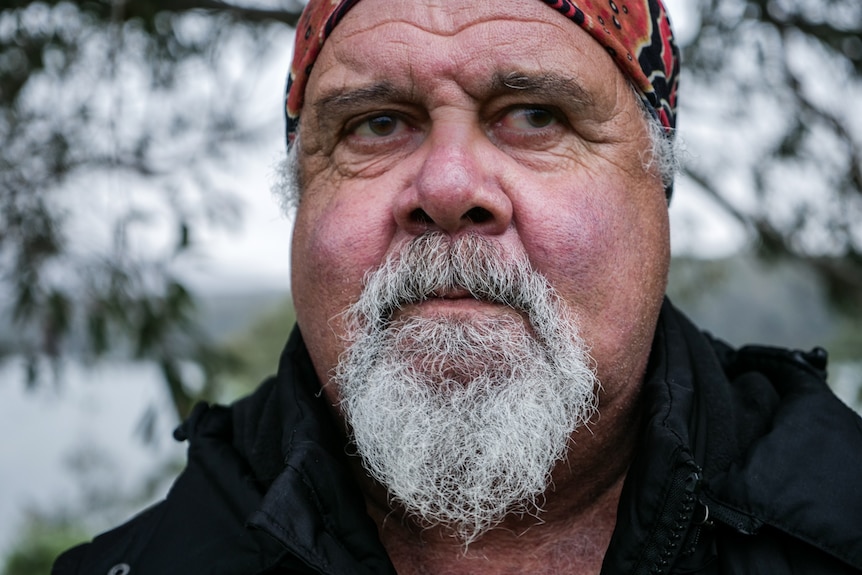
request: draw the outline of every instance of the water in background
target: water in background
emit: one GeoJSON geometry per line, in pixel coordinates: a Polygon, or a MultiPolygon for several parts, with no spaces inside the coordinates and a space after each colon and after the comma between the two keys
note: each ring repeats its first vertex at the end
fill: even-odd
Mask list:
{"type": "MultiPolygon", "coordinates": [[[[120,503],[141,496],[145,484],[172,462],[183,461],[186,446],[172,440],[171,433],[176,424],[169,398],[157,366],[141,362],[105,361],[89,367],[75,361],[66,361],[56,376],[48,368],[38,386],[29,391],[24,384],[24,362],[14,358],[0,363],[0,505],[0,563],[16,540],[31,513],[50,516],[75,515],[85,506],[94,523],[91,529],[99,530],[125,516],[129,509],[120,503]],[[144,441],[144,427],[150,421],[152,441],[144,441]],[[148,413],[156,419],[146,420],[148,413]]],[[[147,496],[161,498],[169,484],[169,478],[147,496]]]]}

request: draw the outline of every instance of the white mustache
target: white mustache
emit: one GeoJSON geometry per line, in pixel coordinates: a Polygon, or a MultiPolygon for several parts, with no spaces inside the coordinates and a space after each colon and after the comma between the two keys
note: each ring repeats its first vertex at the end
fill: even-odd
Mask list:
{"type": "Polygon", "coordinates": [[[362,306],[361,300],[358,307],[368,324],[380,328],[388,322],[394,312],[407,305],[414,304],[458,290],[464,290],[476,299],[507,306],[529,315],[532,307],[530,294],[538,287],[549,289],[547,281],[533,270],[525,257],[516,258],[506,257],[497,242],[473,233],[453,239],[440,232],[429,232],[414,239],[399,252],[392,255],[376,270],[366,276],[364,293],[374,294],[374,301],[362,306]]]}

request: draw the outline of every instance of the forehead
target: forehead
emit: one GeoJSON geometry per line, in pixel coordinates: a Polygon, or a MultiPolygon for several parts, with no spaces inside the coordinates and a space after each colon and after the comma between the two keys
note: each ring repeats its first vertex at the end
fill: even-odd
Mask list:
{"type": "Polygon", "coordinates": [[[491,1],[447,0],[419,0],[411,2],[400,0],[362,0],[344,18],[342,22],[349,22],[348,26],[343,26],[343,31],[369,29],[382,23],[393,22],[405,22],[438,34],[453,35],[472,25],[479,23],[493,21],[525,22],[536,21],[565,23],[566,19],[557,14],[558,18],[551,16],[557,13],[538,0],[507,0],[491,1]]]}
{"type": "Polygon", "coordinates": [[[580,27],[538,0],[506,0],[487,2],[460,0],[404,2],[400,0],[361,0],[335,28],[323,48],[313,70],[308,88],[324,86],[330,90],[366,79],[393,80],[407,68],[412,81],[439,80],[457,76],[462,85],[471,78],[484,83],[488,76],[507,72],[543,72],[550,68],[571,73],[575,77],[590,74],[609,78],[622,76],[607,52],[580,27]]]}

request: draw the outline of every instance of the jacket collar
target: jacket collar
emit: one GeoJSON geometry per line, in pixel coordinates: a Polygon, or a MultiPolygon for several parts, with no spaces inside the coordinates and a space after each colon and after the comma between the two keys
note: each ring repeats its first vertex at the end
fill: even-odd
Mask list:
{"type": "MultiPolygon", "coordinates": [[[[343,459],[345,439],[338,433],[320,393],[320,387],[299,331],[295,329],[281,358],[276,387],[278,412],[282,414],[281,453],[284,469],[273,478],[260,510],[251,517],[251,524],[270,533],[303,560],[327,573],[395,573],[376,535],[376,527],[365,512],[363,499],[343,459]]],[[[695,496],[700,484],[700,468],[691,449],[690,414],[698,410],[685,335],[672,307],[666,303],[661,316],[643,392],[646,412],[643,441],[629,473],[623,493],[615,531],[603,571],[607,573],[647,573],[674,558],[680,551],[691,518],[696,512],[695,496]]],[[[262,454],[263,449],[249,445],[245,450],[262,454]]],[[[255,424],[255,431],[247,435],[259,438],[263,435],[255,424]]],[[[715,368],[708,372],[721,372],[716,362],[715,368]]]]}
{"type": "MultiPolygon", "coordinates": [[[[641,393],[641,401],[644,407],[643,427],[640,431],[641,440],[627,474],[618,509],[617,522],[601,573],[614,574],[664,573],[684,553],[690,555],[689,548],[693,539],[691,526],[698,512],[697,495],[702,482],[702,464],[698,459],[705,433],[696,422],[700,406],[694,382],[692,351],[686,343],[688,331],[667,300],[661,312],[641,393]]],[[[703,562],[705,557],[690,557],[689,562],[703,562]]]]}
{"type": "Polygon", "coordinates": [[[320,386],[298,329],[294,330],[281,358],[274,394],[269,403],[280,416],[281,440],[279,461],[283,462],[283,469],[271,482],[260,509],[250,517],[250,525],[268,532],[307,564],[325,573],[348,575],[394,575],[394,568],[377,536],[376,526],[366,512],[364,499],[349,470],[344,455],[345,438],[339,433],[320,393],[320,386]]]}

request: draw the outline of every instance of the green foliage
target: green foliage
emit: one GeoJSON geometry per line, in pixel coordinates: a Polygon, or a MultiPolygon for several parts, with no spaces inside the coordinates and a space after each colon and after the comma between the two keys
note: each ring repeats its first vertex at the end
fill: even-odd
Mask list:
{"type": "Polygon", "coordinates": [[[249,392],[262,382],[264,378],[275,373],[277,369],[277,362],[291,329],[295,322],[295,314],[291,300],[287,298],[282,303],[263,313],[245,330],[229,340],[221,349],[227,354],[239,360],[229,369],[225,370],[226,392],[229,397],[236,397],[249,392]]]}
{"type": "Polygon", "coordinates": [[[55,523],[42,520],[34,520],[24,531],[18,544],[7,557],[1,575],[44,575],[51,572],[51,567],[54,561],[59,554],[77,544],[89,539],[83,529],[63,522],[55,523]]]}
{"type": "MultiPolygon", "coordinates": [[[[34,507],[29,510],[25,522],[16,531],[16,535],[4,557],[0,555],[0,575],[44,575],[51,572],[51,565],[60,553],[74,546],[92,539],[94,535],[118,524],[156,500],[162,497],[168,484],[182,470],[182,462],[169,458],[161,459],[131,487],[121,487],[122,481],[118,481],[118,462],[106,452],[91,445],[87,445],[67,455],[64,481],[75,488],[77,495],[71,502],[52,503],[49,508],[34,507]]],[[[145,417],[142,426],[152,422],[145,417]]]]}

